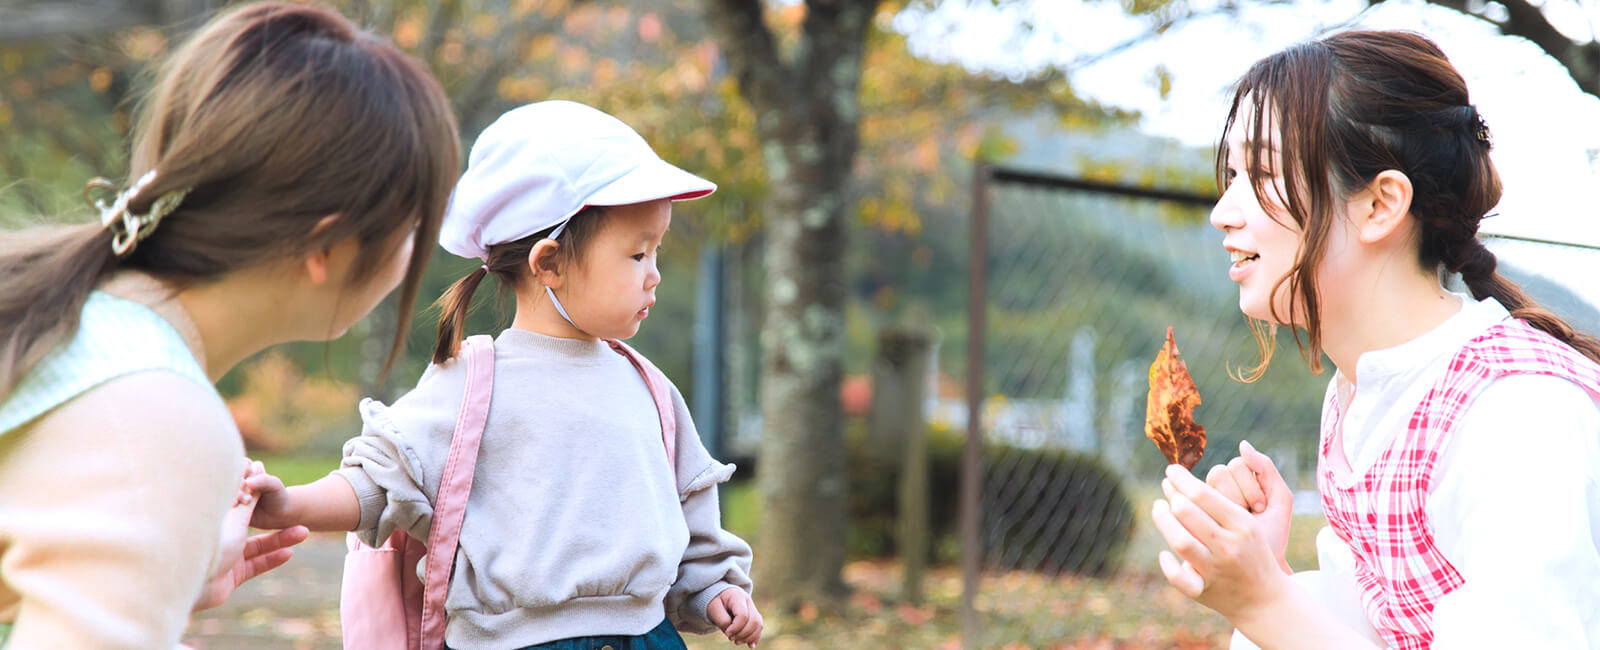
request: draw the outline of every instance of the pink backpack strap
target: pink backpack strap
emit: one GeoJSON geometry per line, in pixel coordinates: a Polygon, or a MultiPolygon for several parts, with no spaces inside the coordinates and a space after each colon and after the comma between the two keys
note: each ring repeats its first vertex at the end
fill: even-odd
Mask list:
{"type": "Polygon", "coordinates": [[[647,359],[629,346],[619,340],[605,339],[611,348],[629,360],[645,380],[647,387],[655,402],[661,423],[663,442],[669,464],[676,476],[676,424],[675,413],[671,399],[670,382],[662,372],[647,359]]]}
{"type": "Polygon", "coordinates": [[[494,350],[492,336],[478,335],[466,340],[456,358],[467,363],[467,377],[463,400],[435,502],[427,549],[421,628],[422,649],[442,648],[447,619],[444,608],[466,506],[472,485],[479,445],[490,406],[493,384],[494,350]]]}

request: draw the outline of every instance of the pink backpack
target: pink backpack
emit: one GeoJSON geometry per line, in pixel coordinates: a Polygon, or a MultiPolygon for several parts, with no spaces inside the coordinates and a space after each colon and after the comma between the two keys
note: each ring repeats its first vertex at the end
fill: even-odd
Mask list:
{"type": "MultiPolygon", "coordinates": [[[[345,559],[340,605],[340,615],[344,648],[354,650],[437,650],[444,647],[446,620],[444,606],[466,505],[473,478],[478,447],[489,410],[493,383],[494,350],[492,337],[481,335],[466,339],[455,359],[468,363],[464,398],[437,496],[427,545],[397,530],[377,548],[365,546],[353,532],[346,538],[350,550],[345,559]],[[425,560],[425,581],[417,578],[415,566],[425,560]]],[[[629,359],[642,376],[656,404],[662,427],[662,438],[669,465],[675,469],[676,423],[666,377],[649,361],[621,341],[605,340],[613,350],[629,359]]]]}

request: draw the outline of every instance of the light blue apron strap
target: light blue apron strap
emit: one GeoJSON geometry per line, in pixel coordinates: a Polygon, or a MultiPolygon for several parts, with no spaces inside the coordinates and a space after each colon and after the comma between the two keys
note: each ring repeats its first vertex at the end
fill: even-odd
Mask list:
{"type": "Polygon", "coordinates": [[[19,381],[10,394],[0,401],[0,435],[16,429],[92,388],[122,375],[149,370],[170,370],[210,387],[211,383],[183,338],[171,324],[145,305],[97,291],[85,301],[79,329],[72,340],[49,353],[19,381]]]}

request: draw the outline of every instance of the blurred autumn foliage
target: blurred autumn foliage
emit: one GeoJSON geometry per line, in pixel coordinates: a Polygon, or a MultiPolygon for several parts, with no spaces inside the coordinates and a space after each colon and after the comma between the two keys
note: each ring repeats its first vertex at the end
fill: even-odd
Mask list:
{"type": "MultiPolygon", "coordinates": [[[[587,102],[617,115],[639,130],[665,158],[716,181],[720,190],[709,199],[679,206],[666,254],[679,269],[691,264],[703,245],[751,243],[764,228],[770,181],[755,113],[740,93],[723,50],[704,20],[702,0],[516,0],[510,3],[487,0],[336,0],[333,5],[426,62],[448,89],[468,139],[501,112],[522,103],[558,97],[587,102]]],[[[1129,125],[1134,115],[1079,98],[1059,72],[1015,82],[917,58],[889,24],[902,3],[885,1],[877,8],[867,40],[860,82],[860,154],[854,158],[853,180],[844,190],[853,203],[854,225],[883,237],[922,240],[928,212],[962,210],[968,162],[976,155],[1000,156],[1015,147],[996,125],[1013,114],[1050,115],[1067,127],[1092,129],[1129,125]]],[[[132,112],[159,59],[195,20],[164,26],[133,26],[114,31],[0,45],[0,225],[89,217],[80,193],[87,178],[124,175],[132,112]]],[[[291,346],[282,357],[255,363],[294,366],[372,395],[391,396],[408,384],[425,362],[418,344],[388,382],[376,381],[386,307],[348,337],[333,344],[291,346]]],[[[771,9],[766,21],[783,46],[793,47],[805,18],[805,4],[784,4],[771,9]]],[[[465,271],[464,263],[441,253],[423,288],[427,300],[465,271]]],[[[248,373],[283,372],[287,367],[258,371],[242,368],[223,382],[225,392],[242,392],[265,381],[248,373]]],[[[876,287],[862,298],[879,307],[893,307],[895,294],[876,287]]],[[[497,330],[498,313],[474,315],[474,331],[497,330]]],[[[925,271],[933,262],[932,249],[922,245],[910,261],[925,271]]],[[[684,377],[686,358],[667,355],[668,372],[684,377]]],[[[284,433],[281,444],[313,438],[318,432],[284,433]]],[[[415,340],[426,340],[431,322],[419,317],[415,340]]],[[[666,340],[688,323],[658,326],[666,340]]],[[[640,343],[651,348],[649,330],[640,343]]]]}
{"type": "MultiPolygon", "coordinates": [[[[696,219],[674,226],[690,229],[694,240],[746,240],[760,228],[767,181],[754,115],[727,73],[725,55],[703,23],[696,0],[629,1],[521,0],[509,3],[462,0],[442,2],[344,0],[333,4],[428,63],[452,96],[468,139],[506,108],[556,97],[586,102],[618,115],[645,135],[662,156],[719,182],[717,195],[690,208],[696,219]]],[[[967,71],[959,65],[930,63],[909,53],[904,36],[887,28],[900,3],[886,2],[879,9],[868,43],[861,84],[861,152],[856,165],[859,222],[884,230],[917,233],[922,226],[917,202],[945,203],[955,199],[966,178],[950,170],[982,151],[1002,154],[1012,146],[990,125],[1009,112],[1054,112],[1066,127],[1128,125],[1133,115],[1079,98],[1061,74],[1051,74],[1017,83],[967,71]]],[[[129,120],[150,68],[191,22],[169,27],[138,26],[110,33],[0,46],[0,130],[7,146],[0,147],[0,219],[61,218],[88,214],[79,196],[83,181],[96,175],[115,177],[125,171],[129,120]]],[[[804,4],[788,4],[771,13],[774,32],[792,38],[804,16],[804,4]]]]}
{"type": "Polygon", "coordinates": [[[354,407],[361,394],[355,385],[323,377],[308,377],[297,364],[281,353],[269,352],[240,371],[239,392],[227,400],[227,405],[246,442],[247,449],[254,453],[282,453],[295,450],[312,440],[340,440],[358,434],[360,422],[354,407]]]}

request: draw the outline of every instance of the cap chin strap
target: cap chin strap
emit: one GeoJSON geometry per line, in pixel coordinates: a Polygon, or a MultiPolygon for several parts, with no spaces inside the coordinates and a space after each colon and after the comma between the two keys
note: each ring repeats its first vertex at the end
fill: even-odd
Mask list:
{"type": "Polygon", "coordinates": [[[585,331],[575,324],[554,294],[552,289],[546,284],[545,288],[548,296],[558,312],[572,327],[580,331],[585,331]]]}
{"type": "MultiPolygon", "coordinates": [[[[547,295],[558,312],[567,323],[580,332],[584,331],[581,327],[577,326],[566,311],[563,306],[550,287],[546,284],[545,288],[547,295]]],[[[552,241],[556,240],[564,230],[570,220],[563,222],[556,227],[547,238],[552,241]]]]}

